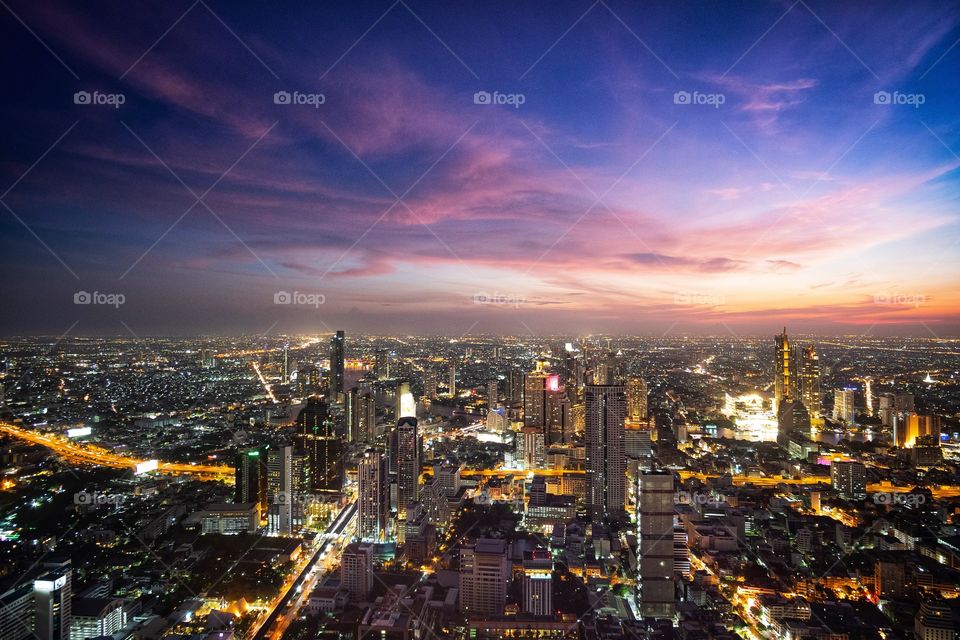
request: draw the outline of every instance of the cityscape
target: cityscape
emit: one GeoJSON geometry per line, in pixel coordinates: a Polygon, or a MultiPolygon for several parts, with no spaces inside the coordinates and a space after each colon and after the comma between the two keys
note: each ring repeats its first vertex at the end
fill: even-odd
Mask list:
{"type": "Polygon", "coordinates": [[[960,640],[960,82],[960,1],[760,0],[731,2],[336,0],[320,3],[257,3],[220,0],[0,0],[4,85],[0,121],[0,640],[960,640]]]}

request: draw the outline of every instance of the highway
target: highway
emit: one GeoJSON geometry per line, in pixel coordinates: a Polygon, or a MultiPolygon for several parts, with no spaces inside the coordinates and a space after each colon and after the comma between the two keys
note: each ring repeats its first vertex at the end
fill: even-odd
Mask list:
{"type": "MultiPolygon", "coordinates": [[[[116,454],[99,446],[78,443],[60,436],[44,434],[6,422],[0,422],[0,432],[47,448],[64,459],[78,463],[122,469],[135,469],[137,465],[146,461],[116,454]]],[[[183,463],[159,462],[156,472],[174,475],[196,475],[206,479],[224,480],[230,482],[234,481],[235,473],[234,468],[229,466],[199,465],[183,463]]]]}
{"type": "Polygon", "coordinates": [[[264,621],[252,635],[253,640],[278,640],[295,617],[313,589],[324,574],[323,570],[313,571],[319,560],[324,559],[328,551],[335,548],[344,541],[344,533],[350,530],[357,513],[357,502],[353,501],[342,509],[323,534],[323,539],[309,560],[286,590],[274,603],[274,607],[264,621]]]}

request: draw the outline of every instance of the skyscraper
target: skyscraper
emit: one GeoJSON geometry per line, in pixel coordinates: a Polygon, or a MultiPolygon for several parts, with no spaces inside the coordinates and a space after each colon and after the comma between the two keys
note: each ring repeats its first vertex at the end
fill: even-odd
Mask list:
{"type": "Polygon", "coordinates": [[[803,403],[812,425],[819,425],[823,423],[821,415],[821,375],[819,358],[814,345],[808,345],[801,350],[799,370],[799,400],[803,403]]]}
{"type": "Polygon", "coordinates": [[[349,396],[351,401],[350,416],[350,438],[352,442],[374,443],[376,437],[376,401],[371,393],[362,393],[356,388],[352,388],[349,396]]]}
{"type": "Polygon", "coordinates": [[[592,518],[597,522],[607,519],[619,519],[623,513],[625,501],[625,481],[626,463],[624,445],[624,424],[626,412],[626,388],[622,385],[586,385],[585,390],[586,416],[586,466],[588,507],[592,518]]]}
{"type": "Polygon", "coordinates": [[[292,523],[293,491],[293,447],[288,445],[269,450],[267,464],[268,532],[274,535],[291,535],[293,527],[292,523]]]}
{"type": "Polygon", "coordinates": [[[506,542],[502,539],[479,539],[474,543],[461,546],[460,553],[459,590],[461,612],[471,615],[502,615],[505,607],[508,583],[511,573],[511,563],[507,556],[506,542]]]}
{"type": "Polygon", "coordinates": [[[358,466],[358,537],[362,540],[378,541],[383,539],[388,526],[389,508],[389,490],[386,460],[383,453],[380,449],[370,448],[364,454],[358,466]]]}
{"type": "Polygon", "coordinates": [[[636,423],[646,422],[648,415],[648,388],[645,380],[638,377],[632,377],[627,382],[626,392],[627,396],[627,409],[626,420],[636,423]]]}
{"type": "Polygon", "coordinates": [[[841,421],[852,425],[855,421],[855,389],[851,388],[843,388],[834,390],[833,420],[841,421]]]}
{"type": "Polygon", "coordinates": [[[552,582],[553,560],[550,551],[546,549],[537,549],[525,552],[522,563],[523,575],[522,595],[523,599],[523,613],[539,616],[548,616],[553,614],[552,596],[553,586],[552,582]]]}
{"type": "Polygon", "coordinates": [[[456,395],[456,363],[451,360],[449,367],[448,380],[448,385],[449,393],[452,397],[456,395]]]}
{"type": "Polygon", "coordinates": [[[281,372],[281,384],[287,384],[290,382],[290,367],[289,348],[289,344],[284,344],[282,355],[281,372]]]}
{"type": "Polygon", "coordinates": [[[524,425],[538,427],[542,430],[546,428],[547,383],[548,375],[538,367],[537,370],[528,373],[524,376],[523,387],[523,407],[524,425]]]}
{"type": "Polygon", "coordinates": [[[416,400],[411,391],[409,382],[405,380],[400,380],[397,384],[395,392],[395,404],[394,413],[397,420],[404,417],[416,417],[416,400]]]}
{"type": "Polygon", "coordinates": [[[672,473],[661,471],[644,472],[640,477],[638,525],[639,537],[639,567],[638,584],[640,612],[643,617],[668,618],[673,616],[675,606],[674,563],[674,481],[672,473]]]}
{"type": "Polygon", "coordinates": [[[833,461],[831,465],[831,484],[841,497],[847,499],[864,499],[867,495],[866,487],[867,481],[865,464],[855,461],[833,461]]]}
{"type": "Polygon", "coordinates": [[[335,423],[328,411],[328,407],[325,401],[319,398],[310,398],[305,406],[300,412],[297,419],[297,431],[294,437],[294,442],[297,448],[305,453],[307,458],[310,491],[329,493],[339,492],[342,488],[344,442],[336,432],[335,423]]]}
{"type": "Polygon", "coordinates": [[[775,337],[776,348],[775,353],[775,388],[774,411],[778,411],[783,401],[796,398],[796,387],[795,356],[784,326],[783,333],[775,337]]]}
{"type": "Polygon", "coordinates": [[[420,443],[417,425],[417,419],[413,417],[403,417],[398,420],[396,432],[396,459],[395,466],[397,474],[397,520],[402,523],[406,520],[408,503],[418,500],[419,494],[420,452],[420,443]]]}
{"type": "Polygon", "coordinates": [[[345,342],[345,336],[344,331],[339,330],[330,338],[330,398],[336,401],[344,391],[345,342]]]}
{"type": "Polygon", "coordinates": [[[491,411],[497,407],[499,403],[499,397],[498,380],[494,379],[489,379],[486,384],[487,398],[487,407],[488,411],[491,411]]]}
{"type": "Polygon", "coordinates": [[[236,456],[235,488],[234,503],[257,503],[261,516],[266,512],[267,504],[267,468],[266,464],[267,448],[261,449],[257,448],[241,449],[236,456]]]}
{"type": "Polygon", "coordinates": [[[545,450],[544,433],[541,428],[534,426],[525,426],[517,436],[517,451],[525,469],[543,469],[545,460],[545,450]]]}
{"type": "Polygon", "coordinates": [[[69,640],[71,623],[72,585],[72,570],[69,559],[61,562],[49,562],[44,565],[48,570],[34,581],[34,597],[36,609],[35,630],[33,635],[40,640],[69,640]]]}
{"type": "Polygon", "coordinates": [[[348,591],[352,602],[362,602],[366,600],[373,588],[373,563],[374,548],[372,544],[352,542],[344,549],[341,558],[341,586],[348,591]]]}

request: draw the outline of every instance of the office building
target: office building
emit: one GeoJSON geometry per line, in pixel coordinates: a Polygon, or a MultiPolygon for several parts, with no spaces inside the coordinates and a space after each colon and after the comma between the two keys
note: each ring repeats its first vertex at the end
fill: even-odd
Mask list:
{"type": "Polygon", "coordinates": [[[241,449],[236,456],[236,463],[234,497],[234,502],[242,504],[251,503],[257,504],[259,514],[265,514],[267,509],[267,471],[266,460],[268,447],[241,449]]]}
{"type": "Polygon", "coordinates": [[[290,535],[293,530],[293,447],[288,445],[268,450],[267,462],[268,532],[273,535],[290,535]]]}
{"type": "Polygon", "coordinates": [[[389,489],[386,460],[382,451],[371,447],[364,454],[358,465],[358,490],[357,494],[358,510],[358,523],[357,536],[364,541],[379,541],[384,539],[388,530],[389,507],[389,489]]]}
{"type": "Polygon", "coordinates": [[[373,589],[373,562],[374,548],[373,544],[353,542],[345,547],[341,556],[341,587],[349,593],[351,602],[365,602],[373,589]]]}
{"type": "Polygon", "coordinates": [[[775,384],[774,412],[778,411],[781,403],[788,399],[796,398],[796,377],[794,355],[785,327],[783,333],[775,336],[775,384]]]}
{"type": "Polygon", "coordinates": [[[866,487],[867,483],[866,468],[863,463],[854,461],[833,461],[831,465],[831,486],[844,499],[860,500],[866,498],[867,494],[866,487]]]}
{"type": "Polygon", "coordinates": [[[340,396],[344,391],[345,346],[345,336],[344,331],[339,330],[330,338],[330,386],[329,390],[330,398],[335,401],[339,400],[340,396]]]}
{"type": "Polygon", "coordinates": [[[34,635],[38,640],[69,640],[72,620],[72,571],[69,560],[61,562],[45,563],[47,571],[34,580],[34,600],[36,613],[34,635]]]}
{"type": "Polygon", "coordinates": [[[518,459],[525,469],[531,470],[544,468],[545,458],[545,446],[544,433],[541,428],[534,426],[524,426],[516,437],[517,447],[516,445],[518,459]]]}
{"type": "Polygon", "coordinates": [[[812,425],[817,426],[823,423],[821,415],[821,372],[819,358],[816,349],[813,345],[807,345],[800,352],[799,375],[798,373],[799,398],[806,410],[812,425]]]}
{"type": "Polygon", "coordinates": [[[625,445],[626,387],[622,385],[587,385],[585,389],[586,419],[586,454],[587,502],[591,517],[597,522],[607,519],[621,519],[625,503],[625,478],[626,468],[625,445]]]}
{"type": "Polygon", "coordinates": [[[394,416],[398,420],[402,418],[416,416],[416,399],[411,391],[409,382],[405,380],[400,380],[397,384],[395,391],[394,416]]]}
{"type": "Polygon", "coordinates": [[[126,602],[123,598],[99,597],[78,597],[73,599],[71,607],[72,620],[70,630],[70,640],[85,640],[89,638],[101,638],[114,635],[126,626],[128,619],[126,602]]]}
{"type": "Polygon", "coordinates": [[[307,460],[308,491],[319,493],[336,493],[342,490],[344,445],[343,438],[337,434],[335,423],[328,411],[328,407],[325,401],[319,398],[310,398],[297,417],[297,430],[293,440],[297,449],[305,453],[307,460]]]}
{"type": "Polygon", "coordinates": [[[834,421],[841,421],[847,424],[854,424],[855,420],[855,389],[849,388],[836,389],[834,392],[834,404],[832,417],[834,421]]]}
{"type": "Polygon", "coordinates": [[[626,420],[635,423],[643,423],[647,421],[648,417],[648,387],[646,381],[641,378],[634,377],[627,380],[626,391],[626,397],[627,407],[626,420]]]}
{"type": "Polygon", "coordinates": [[[404,417],[399,419],[396,430],[395,465],[397,476],[397,520],[402,523],[406,520],[408,503],[417,501],[419,497],[420,453],[420,440],[418,432],[417,419],[413,417],[404,417]]]}
{"type": "Polygon", "coordinates": [[[548,616],[553,615],[552,593],[553,589],[552,577],[553,571],[553,559],[550,551],[546,549],[536,549],[531,551],[526,551],[522,562],[523,578],[522,588],[523,606],[523,613],[539,616],[548,616]]]}
{"type": "Polygon", "coordinates": [[[674,494],[674,478],[670,472],[652,471],[640,474],[638,505],[639,562],[638,583],[640,613],[643,617],[668,618],[673,616],[675,607],[674,494]]]}
{"type": "Polygon", "coordinates": [[[451,362],[449,366],[448,379],[448,391],[451,397],[456,395],[456,362],[451,362]]]}
{"type": "Polygon", "coordinates": [[[524,426],[538,427],[542,430],[546,430],[547,414],[547,391],[548,375],[538,367],[536,371],[525,374],[523,382],[523,414],[524,426]]]}
{"type": "Polygon", "coordinates": [[[506,602],[507,589],[511,574],[511,563],[508,559],[506,541],[499,539],[478,539],[472,544],[464,544],[460,550],[459,591],[461,612],[470,615],[503,615],[506,602]]]}

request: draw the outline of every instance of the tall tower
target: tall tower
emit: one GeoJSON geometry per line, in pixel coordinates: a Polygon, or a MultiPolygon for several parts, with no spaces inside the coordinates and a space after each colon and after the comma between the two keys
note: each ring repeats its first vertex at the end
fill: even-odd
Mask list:
{"type": "Polygon", "coordinates": [[[267,504],[267,487],[266,446],[262,449],[254,448],[240,450],[236,457],[235,490],[234,503],[257,503],[261,515],[266,512],[267,504]]]}
{"type": "Polygon", "coordinates": [[[297,419],[297,430],[294,440],[295,446],[306,454],[310,490],[320,492],[339,492],[342,488],[344,442],[336,432],[334,421],[329,414],[327,404],[320,398],[310,398],[305,406],[300,412],[297,419]]]}
{"type": "Polygon", "coordinates": [[[626,388],[622,385],[586,385],[585,390],[586,418],[586,463],[588,507],[592,518],[597,522],[607,519],[619,519],[623,514],[625,502],[625,483],[626,463],[624,445],[624,425],[626,413],[626,388]]]}
{"type": "MultiPolygon", "coordinates": [[[[34,636],[40,640],[69,640],[72,620],[72,570],[70,560],[59,562],[44,563],[49,570],[34,580],[34,597],[36,609],[35,628],[34,636]]],[[[22,635],[18,630],[11,633],[22,635]]]]}
{"type": "Polygon", "coordinates": [[[640,480],[638,524],[639,532],[639,567],[638,584],[640,612],[643,617],[668,618],[673,616],[675,606],[674,565],[674,479],[672,473],[661,471],[641,473],[640,480]]]}
{"type": "Polygon", "coordinates": [[[358,537],[362,540],[378,541],[383,539],[388,526],[389,506],[389,490],[386,461],[381,450],[374,448],[370,448],[364,454],[358,466],[358,537]]]}
{"type": "Polygon", "coordinates": [[[337,400],[344,390],[345,343],[345,336],[344,331],[339,330],[330,338],[330,376],[331,380],[329,393],[332,400],[337,400]]]}
{"type": "Polygon", "coordinates": [[[648,415],[648,386],[644,379],[637,377],[632,377],[627,382],[626,395],[627,401],[627,411],[626,420],[634,422],[646,422],[648,415]]]}
{"type": "Polygon", "coordinates": [[[287,384],[290,382],[290,369],[289,348],[289,344],[284,344],[282,355],[281,372],[281,384],[287,384]]]}
{"type": "Polygon", "coordinates": [[[417,501],[419,497],[420,453],[420,443],[418,434],[417,419],[413,417],[401,417],[397,423],[396,436],[396,458],[395,467],[397,471],[397,520],[402,523],[406,521],[408,503],[417,501]]]}
{"type": "Polygon", "coordinates": [[[783,333],[775,336],[776,347],[775,352],[775,401],[774,412],[776,413],[784,401],[796,398],[797,382],[795,356],[784,326],[783,333]]]}
{"type": "Polygon", "coordinates": [[[289,445],[270,450],[268,454],[267,469],[268,527],[270,533],[276,535],[290,535],[292,531],[293,479],[293,447],[289,445]]]}
{"type": "Polygon", "coordinates": [[[524,375],[523,384],[523,405],[524,425],[545,429],[546,425],[547,381],[548,377],[546,373],[539,369],[524,375]]]}
{"type": "Polygon", "coordinates": [[[821,372],[819,358],[814,345],[808,345],[802,349],[799,368],[799,398],[806,409],[812,425],[819,425],[823,423],[821,415],[821,372]]]}
{"type": "Polygon", "coordinates": [[[451,396],[456,396],[456,363],[452,360],[450,363],[448,378],[448,386],[449,392],[451,396]]]}
{"type": "Polygon", "coordinates": [[[550,551],[545,549],[537,549],[525,552],[522,563],[523,573],[523,613],[539,616],[553,616],[552,593],[553,587],[552,583],[553,561],[550,551]]]}

